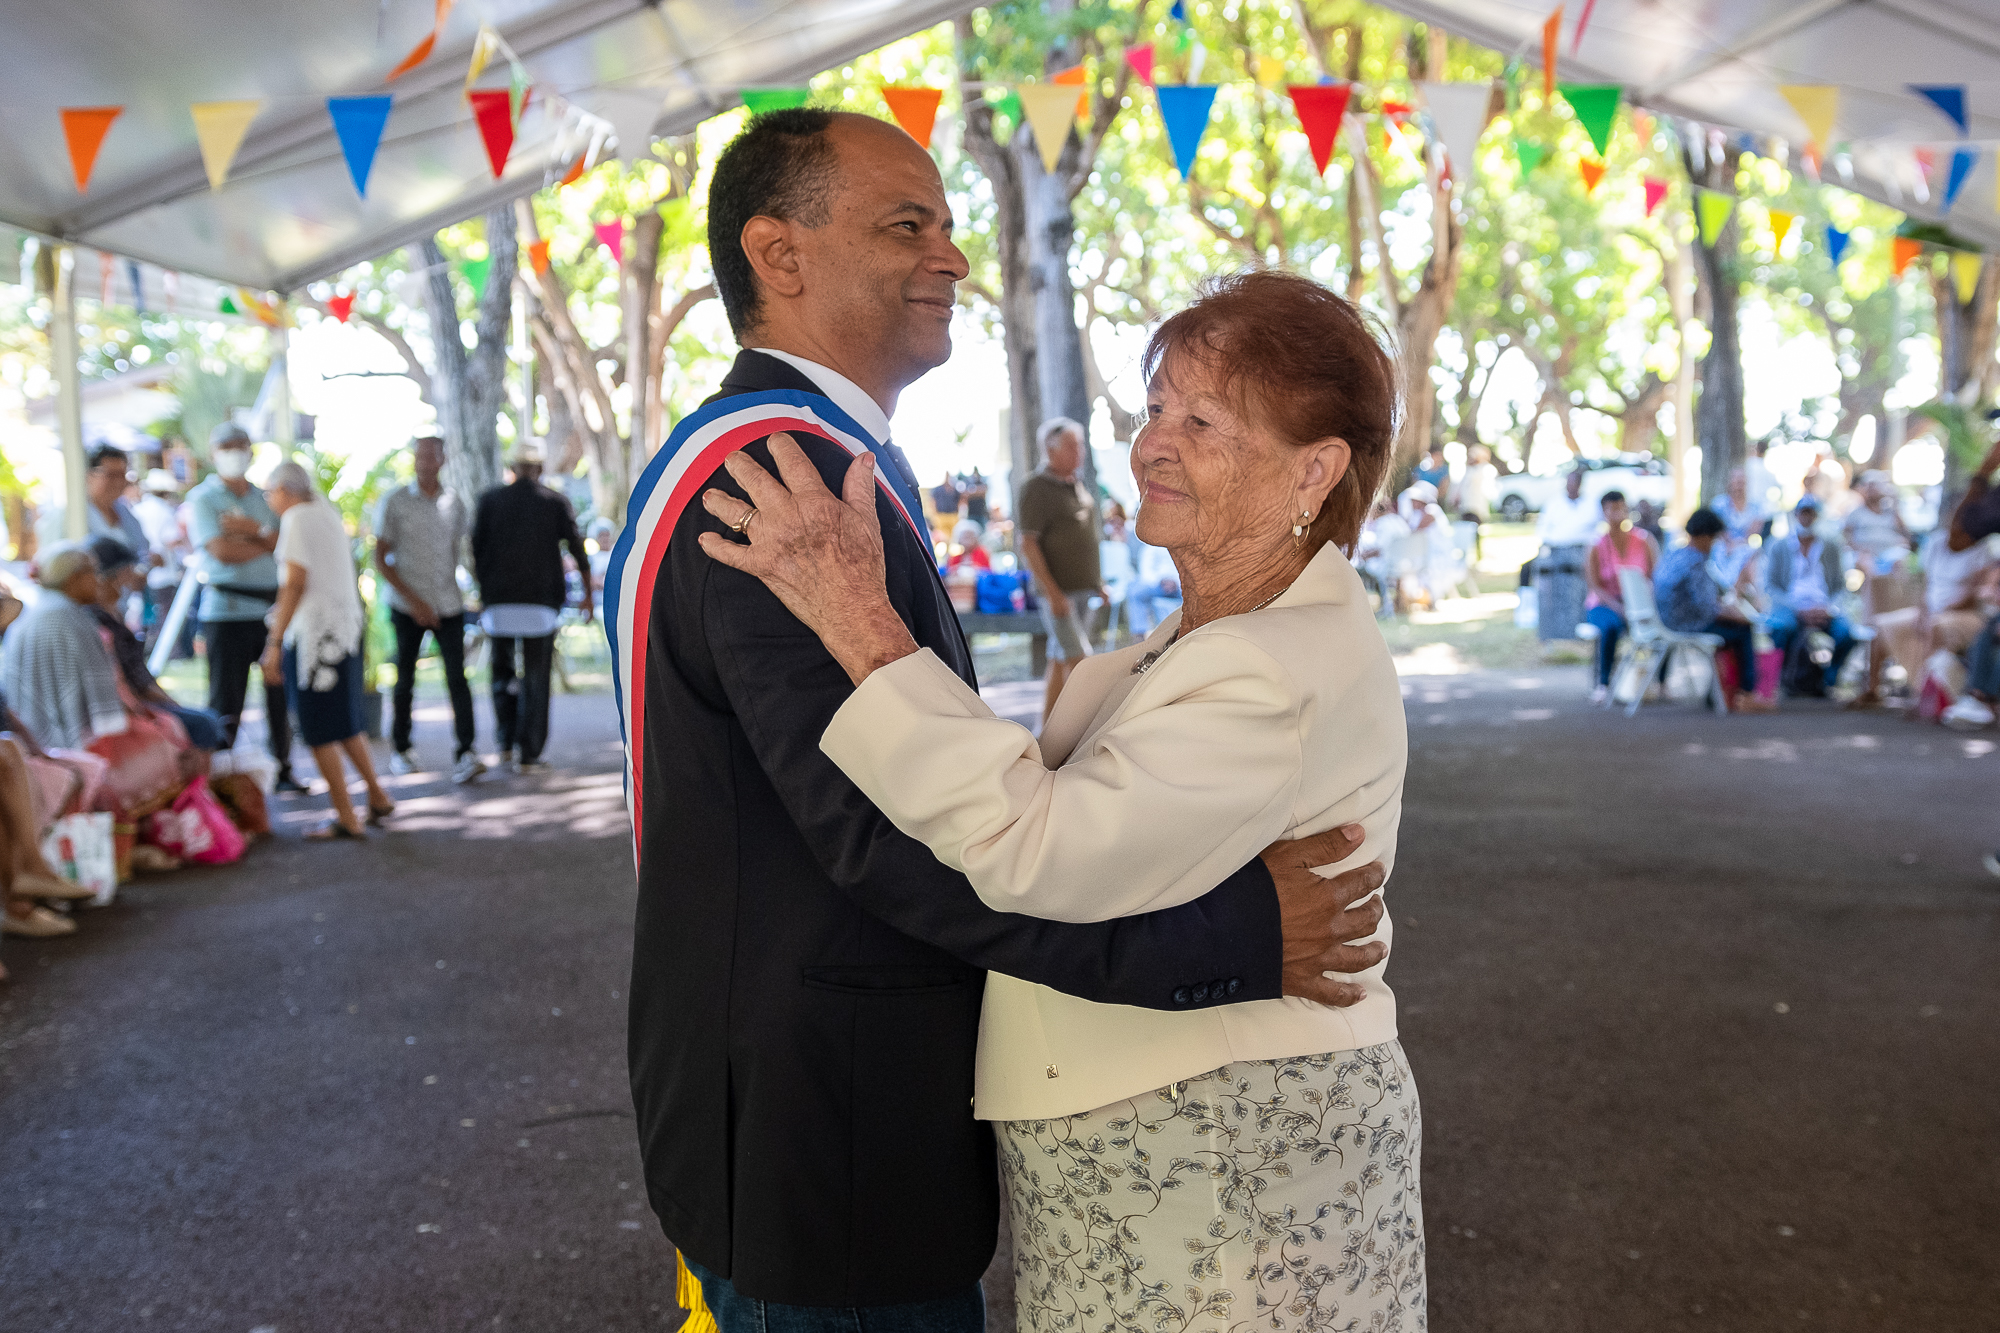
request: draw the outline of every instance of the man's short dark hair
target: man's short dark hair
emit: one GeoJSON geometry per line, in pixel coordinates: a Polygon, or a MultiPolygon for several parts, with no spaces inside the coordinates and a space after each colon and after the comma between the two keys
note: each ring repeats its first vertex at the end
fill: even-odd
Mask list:
{"type": "Polygon", "coordinates": [[[101,443],[90,448],[86,455],[87,470],[96,470],[105,460],[113,460],[120,464],[129,464],[129,456],[125,450],[108,443],[101,443]]]}
{"type": "Polygon", "coordinates": [[[1623,492],[1615,489],[1605,491],[1600,497],[1600,506],[1608,505],[1615,502],[1622,504],[1627,503],[1627,498],[1623,492]]]}
{"type": "Polygon", "coordinates": [[[93,557],[100,573],[108,575],[115,574],[136,563],[135,553],[123,542],[106,534],[87,540],[86,548],[93,557]]]}
{"type": "Polygon", "coordinates": [[[1689,516],[1684,528],[1687,537],[1696,538],[1719,535],[1725,530],[1726,525],[1719,515],[1712,510],[1704,507],[1696,510],[1689,516]]]}
{"type": "Polygon", "coordinates": [[[762,304],[754,273],[741,242],[741,233],[751,218],[766,216],[815,228],[825,225],[837,171],[835,150],[826,133],[834,122],[834,112],[806,106],[758,114],[720,156],[709,187],[708,240],[715,283],[732,331],[740,341],[761,322],[762,304]]]}

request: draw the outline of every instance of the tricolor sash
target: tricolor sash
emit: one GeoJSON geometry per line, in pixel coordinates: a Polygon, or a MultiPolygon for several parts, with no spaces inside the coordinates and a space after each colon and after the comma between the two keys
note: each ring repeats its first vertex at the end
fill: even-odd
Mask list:
{"type": "Polygon", "coordinates": [[[635,862],[639,853],[645,714],[645,674],[649,621],[655,583],[678,520],[728,454],[779,431],[817,435],[836,444],[852,456],[876,452],[876,480],[927,552],[931,546],[918,498],[881,456],[883,448],[829,398],[809,392],[774,390],[727,397],[707,404],[681,420],[641,474],[628,505],[626,524],[615,545],[605,576],[603,616],[626,755],[626,795],[633,822],[635,862]]]}

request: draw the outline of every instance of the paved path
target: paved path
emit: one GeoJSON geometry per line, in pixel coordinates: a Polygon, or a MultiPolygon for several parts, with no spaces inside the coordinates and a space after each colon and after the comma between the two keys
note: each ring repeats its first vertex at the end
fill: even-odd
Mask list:
{"type": "MultiPolygon", "coordinates": [[[[1583,707],[1576,670],[1409,678],[1413,755],[1395,905],[1404,1032],[1423,1096],[1433,1330],[1991,1329],[2000,1264],[2000,889],[1976,867],[1981,845],[2000,836],[1992,746],[1888,720],[1814,711],[1746,721],[1662,708],[1630,721],[1583,707]]],[[[17,981],[0,989],[0,1330],[19,1331],[646,1330],[674,1326],[670,1253],[642,1202],[624,1073],[623,1020],[633,891],[607,698],[557,699],[558,775],[455,789],[432,778],[401,779],[396,830],[364,846],[297,843],[318,803],[287,802],[284,831],[237,867],[144,880],[68,940],[6,948],[17,981]]]]}

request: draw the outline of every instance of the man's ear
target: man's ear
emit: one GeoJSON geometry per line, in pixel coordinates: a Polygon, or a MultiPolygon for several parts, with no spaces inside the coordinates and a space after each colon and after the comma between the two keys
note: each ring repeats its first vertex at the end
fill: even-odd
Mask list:
{"type": "Polygon", "coordinates": [[[761,215],[748,220],[741,232],[740,242],[759,283],[766,290],[781,297],[795,297],[802,292],[804,283],[793,223],[761,215]]]}

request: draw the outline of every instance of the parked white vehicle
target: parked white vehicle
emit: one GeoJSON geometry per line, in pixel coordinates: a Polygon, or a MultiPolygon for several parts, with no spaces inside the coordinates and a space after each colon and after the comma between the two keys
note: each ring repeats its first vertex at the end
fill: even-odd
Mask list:
{"type": "MultiPolygon", "coordinates": [[[[1664,461],[1649,455],[1627,454],[1609,457],[1577,459],[1575,465],[1585,469],[1583,495],[1593,499],[1610,490],[1620,490],[1632,505],[1647,499],[1663,507],[1672,500],[1673,482],[1670,468],[1664,461]]],[[[1530,512],[1539,512],[1550,499],[1563,492],[1565,473],[1543,475],[1519,473],[1499,477],[1494,503],[1495,510],[1507,521],[1522,522],[1530,512]]]]}

